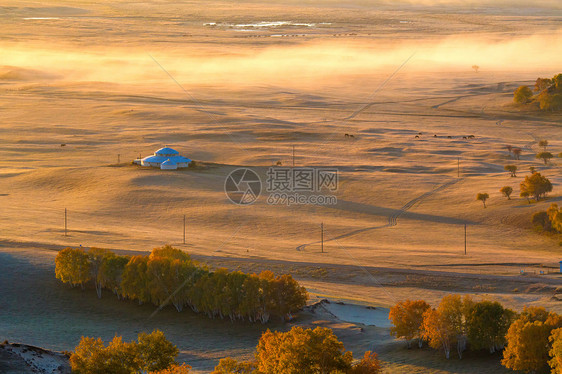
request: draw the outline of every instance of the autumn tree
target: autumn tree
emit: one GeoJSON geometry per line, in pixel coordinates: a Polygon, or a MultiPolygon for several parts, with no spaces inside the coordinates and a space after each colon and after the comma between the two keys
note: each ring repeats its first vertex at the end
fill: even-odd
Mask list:
{"type": "Polygon", "coordinates": [[[554,330],[562,326],[562,317],[552,312],[548,312],[543,308],[531,307],[525,309],[521,315],[511,324],[506,335],[507,345],[503,352],[502,364],[509,369],[531,372],[537,372],[546,368],[549,357],[550,346],[549,345],[549,337],[554,330]]]}
{"type": "Polygon", "coordinates": [[[516,177],[517,166],[515,165],[505,165],[503,169],[509,172],[511,177],[516,177]]]}
{"type": "Polygon", "coordinates": [[[510,195],[512,194],[513,190],[513,188],[509,186],[505,186],[500,189],[500,191],[501,193],[510,200],[510,195]]]}
{"type": "Polygon", "coordinates": [[[531,221],[534,227],[540,230],[548,231],[552,231],[552,226],[551,221],[547,212],[545,211],[541,211],[533,214],[531,221]]]}
{"type": "Polygon", "coordinates": [[[447,359],[450,357],[450,350],[456,345],[459,358],[462,358],[462,353],[466,349],[467,337],[467,319],[474,304],[470,297],[466,296],[463,300],[459,295],[447,295],[442,300],[436,309],[427,309],[423,317],[422,329],[424,339],[428,341],[430,347],[443,350],[447,359]]]}
{"type": "Polygon", "coordinates": [[[547,140],[539,140],[538,145],[541,147],[543,147],[543,151],[546,151],[546,148],[548,145],[549,144],[547,140]]]}
{"type": "Polygon", "coordinates": [[[549,365],[551,369],[551,374],[562,374],[562,327],[557,329],[553,330],[549,338],[549,342],[551,346],[551,349],[549,353],[551,360],[549,361],[549,365]]]}
{"type": "Polygon", "coordinates": [[[377,354],[370,351],[366,351],[362,359],[358,363],[354,364],[348,374],[377,374],[382,373],[382,366],[377,354]]]}
{"type": "Polygon", "coordinates": [[[103,264],[107,257],[111,256],[111,255],[115,256],[114,254],[106,249],[92,247],[87,251],[88,259],[90,266],[90,276],[94,283],[98,298],[101,298],[102,284],[101,269],[103,264]]]}
{"type": "Polygon", "coordinates": [[[482,201],[483,203],[484,208],[486,208],[486,201],[489,197],[489,194],[485,193],[478,193],[476,197],[476,200],[482,201]]]}
{"type": "Polygon", "coordinates": [[[138,336],[137,350],[139,359],[141,363],[141,369],[145,371],[156,371],[165,369],[174,364],[179,351],[177,347],[169,341],[166,338],[163,332],[159,330],[154,330],[151,334],[141,333],[138,336]]]}
{"type": "Polygon", "coordinates": [[[258,344],[256,354],[257,368],[260,373],[267,374],[308,374],[342,372],[348,372],[352,366],[352,354],[344,349],[343,343],[337,339],[331,329],[319,327],[313,330],[296,326],[287,332],[276,332],[266,331],[261,337],[258,344]]]}
{"type": "Polygon", "coordinates": [[[537,201],[548,193],[552,191],[552,186],[551,182],[547,178],[542,176],[538,171],[530,176],[526,176],[524,181],[520,183],[521,196],[523,197],[523,193],[527,193],[526,197],[533,197],[537,201]]]}
{"type": "Polygon", "coordinates": [[[511,155],[513,148],[513,146],[511,145],[507,145],[505,146],[509,153],[511,155]]]}
{"type": "Polygon", "coordinates": [[[514,92],[514,99],[515,103],[522,104],[529,102],[529,101],[533,95],[532,90],[527,86],[519,86],[514,92]]]}
{"type": "Polygon", "coordinates": [[[559,206],[555,203],[551,204],[551,205],[547,211],[547,214],[551,225],[553,229],[559,232],[562,232],[562,209],[558,207],[559,206]]]}
{"type": "Polygon", "coordinates": [[[544,92],[538,96],[539,105],[542,110],[551,111],[555,111],[562,110],[562,94],[558,93],[552,94],[546,93],[548,92],[544,92]]]}
{"type": "Polygon", "coordinates": [[[250,374],[254,373],[256,369],[256,365],[254,362],[250,362],[238,361],[230,357],[227,357],[220,360],[218,365],[216,366],[211,374],[250,374]]]}
{"type": "Polygon", "coordinates": [[[536,83],[535,81],[534,91],[539,92],[540,92],[546,89],[553,84],[552,80],[548,78],[537,78],[536,83]]]}
{"type": "Polygon", "coordinates": [[[529,169],[530,173],[533,174],[536,172],[536,168],[534,166],[530,166],[529,169]]]}
{"type": "Polygon", "coordinates": [[[480,67],[478,65],[474,65],[473,64],[472,69],[477,73],[480,67]]]}
{"type": "Polygon", "coordinates": [[[141,364],[136,353],[136,346],[134,342],[130,343],[123,342],[121,337],[116,336],[106,347],[100,338],[96,339],[88,337],[82,337],[79,344],[70,358],[70,364],[73,373],[80,374],[100,374],[104,373],[121,374],[128,374],[140,372],[141,364]]]}
{"type": "Polygon", "coordinates": [[[55,261],[55,277],[65,283],[69,283],[72,287],[79,285],[83,288],[86,283],[91,279],[90,264],[88,260],[88,255],[81,249],[66,248],[58,252],[55,261]]]}
{"type": "Polygon", "coordinates": [[[505,336],[510,325],[515,315],[515,313],[509,309],[504,308],[499,302],[483,301],[478,303],[474,304],[469,313],[467,319],[467,330],[468,340],[471,348],[475,350],[482,349],[489,349],[490,353],[503,348],[506,342],[505,336]]]}
{"type": "Polygon", "coordinates": [[[138,300],[139,304],[151,301],[149,286],[149,280],[147,272],[148,256],[132,256],[126,265],[122,275],[121,290],[123,297],[131,299],[138,300]]]}
{"type": "Polygon", "coordinates": [[[543,160],[545,165],[547,164],[548,160],[549,160],[554,157],[551,152],[541,152],[536,155],[537,160],[538,159],[542,159],[543,160]]]}
{"type": "Polygon", "coordinates": [[[391,335],[396,337],[405,339],[409,349],[411,345],[411,340],[417,338],[419,346],[421,347],[423,341],[421,328],[423,321],[423,314],[431,307],[423,300],[407,301],[400,302],[390,309],[389,318],[393,326],[391,329],[391,335]]]}
{"type": "Polygon", "coordinates": [[[122,276],[126,266],[129,261],[130,257],[128,256],[124,256],[110,255],[105,258],[100,268],[98,275],[100,283],[102,287],[112,291],[119,298],[121,294],[121,288],[122,276]]]}
{"type": "Polygon", "coordinates": [[[165,369],[154,371],[149,372],[148,374],[189,374],[191,368],[192,367],[184,363],[182,365],[176,364],[174,364],[165,369]]]}
{"type": "Polygon", "coordinates": [[[103,374],[107,373],[118,374],[128,374],[163,370],[175,365],[175,358],[178,353],[178,349],[166,339],[161,331],[155,330],[151,334],[141,333],[137,342],[123,342],[122,338],[117,336],[106,346],[100,338],[96,339],[88,337],[83,337],[70,358],[70,362],[73,373],[82,374],[103,374]]]}
{"type": "Polygon", "coordinates": [[[531,203],[531,199],[530,201],[531,196],[529,192],[527,191],[521,191],[520,193],[520,197],[526,198],[529,204],[531,203]]]}
{"type": "Polygon", "coordinates": [[[519,148],[515,148],[512,150],[513,154],[518,161],[520,158],[520,154],[521,156],[522,150],[519,148]]]}

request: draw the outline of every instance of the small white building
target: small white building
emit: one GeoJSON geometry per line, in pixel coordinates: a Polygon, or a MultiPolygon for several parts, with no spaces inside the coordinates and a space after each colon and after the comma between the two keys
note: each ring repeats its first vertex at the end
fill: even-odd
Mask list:
{"type": "Polygon", "coordinates": [[[139,165],[153,167],[157,167],[163,170],[175,170],[181,168],[186,168],[192,160],[188,158],[181,156],[178,151],[168,147],[164,147],[157,150],[153,155],[140,159],[135,160],[134,163],[139,165]]]}

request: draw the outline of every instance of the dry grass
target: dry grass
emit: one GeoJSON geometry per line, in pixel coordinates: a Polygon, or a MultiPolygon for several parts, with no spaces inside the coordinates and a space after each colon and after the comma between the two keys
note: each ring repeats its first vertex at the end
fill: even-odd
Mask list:
{"type": "MultiPolygon", "coordinates": [[[[560,114],[517,111],[510,103],[513,88],[532,83],[537,76],[553,76],[562,64],[559,54],[546,55],[545,43],[555,44],[561,33],[556,17],[560,8],[545,1],[532,11],[500,3],[470,10],[453,1],[444,9],[427,2],[416,7],[405,4],[398,13],[388,1],[376,5],[359,2],[352,8],[327,0],[323,7],[276,3],[212,2],[204,6],[168,1],[164,4],[115,2],[49,1],[42,4],[7,0],[0,12],[3,37],[0,47],[5,59],[0,69],[0,210],[1,244],[7,248],[57,248],[82,245],[104,247],[133,253],[171,242],[212,266],[258,272],[266,269],[291,273],[308,287],[314,299],[327,297],[386,307],[400,299],[416,296],[434,303],[450,291],[499,300],[516,310],[526,305],[543,305],[561,313],[557,268],[562,252],[557,238],[535,233],[528,223],[532,214],[559,200],[562,177],[557,159],[546,167],[534,158],[538,139],[548,139],[552,153],[561,151],[560,114]],[[223,192],[225,176],[240,165],[253,167],[265,178],[267,168],[279,160],[290,166],[294,144],[297,166],[336,166],[341,172],[337,206],[270,206],[263,197],[249,208],[229,204],[223,192]],[[198,169],[170,172],[134,167],[128,162],[167,144],[205,165],[198,169]],[[556,185],[548,201],[532,204],[516,197],[508,202],[498,190],[506,184],[515,189],[532,164],[556,185]],[[204,25],[209,22],[244,24],[266,20],[316,24],[247,31],[204,25]],[[371,93],[415,50],[419,53],[369,102],[371,93]],[[147,54],[152,54],[198,101],[191,100],[147,54]],[[523,148],[522,160],[512,161],[503,145],[523,148]],[[519,177],[511,179],[502,167],[509,162],[519,165],[519,177]],[[475,198],[477,191],[491,194],[485,210],[475,198]],[[64,207],[69,210],[69,236],[63,236],[64,207]],[[325,224],[325,253],[320,253],[320,222],[325,224]],[[187,245],[181,245],[183,214],[187,219],[187,245]],[[371,105],[351,120],[342,120],[367,103],[371,105]],[[464,256],[464,224],[468,224],[468,254],[464,256]],[[478,74],[469,67],[476,63],[482,67],[478,74]],[[463,175],[457,181],[457,158],[463,175]],[[274,37],[278,34],[307,36],[274,37]]],[[[462,372],[474,364],[423,363],[429,356],[396,350],[391,372],[462,372]]],[[[222,348],[195,336],[195,356],[218,358],[222,348]]],[[[82,332],[112,335],[98,325],[102,317],[85,329],[77,325],[68,341],[76,341],[82,332]]],[[[6,335],[33,340],[34,331],[16,333],[4,325],[6,335]]],[[[256,335],[243,339],[240,355],[248,354],[256,335]]],[[[120,313],[121,303],[106,314],[120,313]]],[[[47,344],[50,338],[29,343],[47,344]]]]}

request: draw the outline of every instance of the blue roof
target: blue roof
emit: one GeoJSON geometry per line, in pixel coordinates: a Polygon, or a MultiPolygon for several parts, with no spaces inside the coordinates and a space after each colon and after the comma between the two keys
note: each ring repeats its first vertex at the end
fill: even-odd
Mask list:
{"type": "Polygon", "coordinates": [[[171,148],[167,147],[165,147],[158,149],[155,153],[155,155],[159,156],[172,155],[179,155],[179,152],[171,148]]]}
{"type": "Polygon", "coordinates": [[[162,162],[162,165],[176,165],[176,162],[175,162],[170,159],[165,160],[167,161],[162,162]]]}
{"type": "Polygon", "coordinates": [[[145,163],[158,163],[160,164],[165,162],[169,160],[174,163],[188,163],[192,161],[191,159],[181,156],[177,155],[173,156],[169,156],[153,155],[154,156],[149,156],[142,159],[141,161],[145,163]]]}

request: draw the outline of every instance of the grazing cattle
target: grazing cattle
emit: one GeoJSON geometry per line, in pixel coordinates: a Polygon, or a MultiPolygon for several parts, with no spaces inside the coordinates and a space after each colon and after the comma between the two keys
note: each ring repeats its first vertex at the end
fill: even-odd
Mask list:
{"type": "Polygon", "coordinates": [[[422,132],[419,132],[418,135],[422,135],[422,132]]]}
{"type": "Polygon", "coordinates": [[[350,138],[355,138],[354,135],[349,135],[350,138]]]}
{"type": "Polygon", "coordinates": [[[350,135],[346,133],[345,136],[346,138],[350,136],[350,135]]]}
{"type": "Polygon", "coordinates": [[[473,139],[476,137],[473,135],[469,135],[468,137],[469,139],[473,139]]]}
{"type": "Polygon", "coordinates": [[[468,138],[466,136],[462,136],[464,137],[462,138],[466,140],[468,138]]]}
{"type": "Polygon", "coordinates": [[[415,138],[419,139],[419,135],[416,135],[415,138]]]}
{"type": "Polygon", "coordinates": [[[434,136],[435,137],[437,137],[436,133],[434,136]]]}
{"type": "Polygon", "coordinates": [[[448,136],[449,139],[452,139],[452,136],[448,136]]]}

